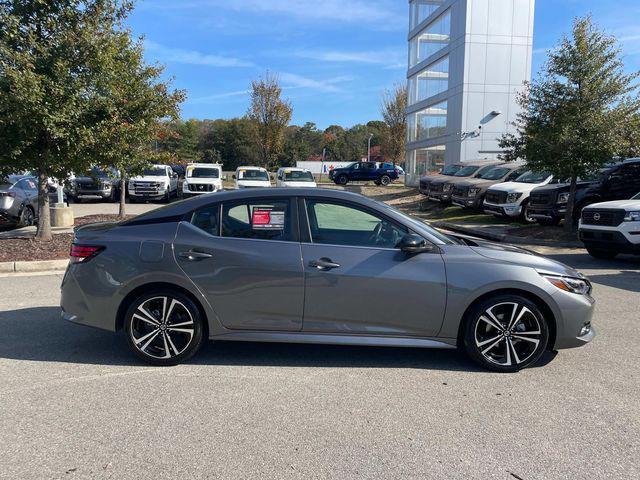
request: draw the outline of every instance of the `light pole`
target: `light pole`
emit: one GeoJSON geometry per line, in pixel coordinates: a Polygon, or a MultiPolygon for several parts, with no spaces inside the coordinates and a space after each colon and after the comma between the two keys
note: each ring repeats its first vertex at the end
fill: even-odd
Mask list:
{"type": "Polygon", "coordinates": [[[368,162],[372,161],[371,160],[371,141],[374,135],[374,134],[371,133],[369,136],[368,141],[368,162]]]}

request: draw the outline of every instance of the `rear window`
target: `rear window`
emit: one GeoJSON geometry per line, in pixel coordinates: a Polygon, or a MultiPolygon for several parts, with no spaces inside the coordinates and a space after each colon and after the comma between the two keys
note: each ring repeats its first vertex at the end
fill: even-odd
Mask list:
{"type": "Polygon", "coordinates": [[[293,241],[290,201],[286,199],[278,200],[270,199],[258,200],[260,199],[234,203],[224,203],[222,211],[222,236],[227,237],[251,239],[293,241]]]}

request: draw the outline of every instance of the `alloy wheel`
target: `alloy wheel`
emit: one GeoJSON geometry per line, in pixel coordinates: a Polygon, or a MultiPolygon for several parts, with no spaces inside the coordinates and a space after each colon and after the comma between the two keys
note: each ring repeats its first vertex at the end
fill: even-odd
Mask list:
{"type": "Polygon", "coordinates": [[[486,361],[505,367],[511,367],[524,364],[536,354],[543,337],[543,333],[539,319],[527,306],[516,302],[502,302],[494,305],[486,309],[480,316],[475,326],[474,339],[478,351],[486,361]]]}
{"type": "Polygon", "coordinates": [[[30,226],[34,225],[34,220],[35,218],[33,210],[29,207],[25,207],[21,215],[21,219],[20,222],[21,226],[30,226]]]}
{"type": "Polygon", "coordinates": [[[192,315],[188,308],[178,299],[167,296],[156,296],[146,300],[139,305],[129,319],[130,325],[129,331],[132,342],[136,349],[144,355],[157,359],[170,359],[176,357],[186,351],[193,341],[196,326],[192,315]]]}

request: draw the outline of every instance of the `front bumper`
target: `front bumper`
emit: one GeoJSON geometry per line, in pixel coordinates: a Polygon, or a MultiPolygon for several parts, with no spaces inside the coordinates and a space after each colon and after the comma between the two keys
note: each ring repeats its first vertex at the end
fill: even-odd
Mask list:
{"type": "Polygon", "coordinates": [[[530,205],[529,208],[529,215],[533,218],[537,218],[549,220],[552,220],[560,218],[564,218],[566,211],[566,206],[561,207],[559,206],[545,207],[530,205]]]}
{"type": "Polygon", "coordinates": [[[77,198],[82,197],[99,197],[105,199],[110,197],[112,193],[112,189],[96,190],[82,190],[80,189],[72,191],[72,195],[77,198]]]}
{"type": "Polygon", "coordinates": [[[454,195],[451,198],[453,204],[465,208],[479,208],[481,204],[481,199],[477,197],[462,197],[454,195]]]}
{"type": "Polygon", "coordinates": [[[143,194],[130,192],[129,195],[130,198],[138,199],[151,200],[159,200],[164,199],[166,195],[166,191],[161,192],[163,193],[153,194],[143,194]]]}
{"type": "Polygon", "coordinates": [[[614,251],[619,253],[640,254],[640,226],[636,227],[638,231],[629,229],[621,232],[620,227],[585,227],[579,226],[579,238],[587,247],[591,247],[595,249],[608,250],[614,251]]]}
{"type": "Polygon", "coordinates": [[[500,216],[514,217],[518,217],[521,213],[521,204],[492,204],[485,201],[483,204],[483,209],[485,213],[500,216]]]}
{"type": "Polygon", "coordinates": [[[596,332],[592,324],[592,319],[595,306],[595,299],[589,295],[579,295],[567,292],[559,291],[553,295],[553,296],[562,318],[558,320],[556,327],[556,340],[553,349],[564,349],[580,347],[593,340],[596,336],[596,332]]]}
{"type": "Polygon", "coordinates": [[[434,200],[442,202],[450,202],[452,197],[451,196],[450,192],[438,192],[432,193],[430,192],[426,194],[428,198],[434,200]]]}

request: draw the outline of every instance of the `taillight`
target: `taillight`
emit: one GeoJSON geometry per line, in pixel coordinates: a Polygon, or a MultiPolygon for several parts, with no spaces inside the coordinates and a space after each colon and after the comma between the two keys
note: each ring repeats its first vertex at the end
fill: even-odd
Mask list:
{"type": "Polygon", "coordinates": [[[16,196],[16,192],[12,191],[7,191],[9,192],[0,192],[0,197],[8,197],[15,198],[16,196]]]}
{"type": "Polygon", "coordinates": [[[86,262],[96,256],[106,248],[102,246],[98,246],[82,245],[72,244],[70,251],[70,259],[71,263],[81,263],[86,262]]]}

